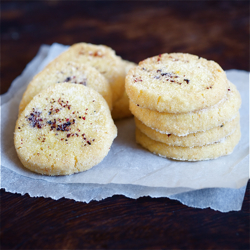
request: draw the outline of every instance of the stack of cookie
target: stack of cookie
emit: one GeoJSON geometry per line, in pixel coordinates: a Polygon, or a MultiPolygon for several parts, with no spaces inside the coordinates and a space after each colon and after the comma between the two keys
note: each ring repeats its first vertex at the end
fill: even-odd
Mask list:
{"type": "Polygon", "coordinates": [[[119,119],[128,117],[132,115],[129,109],[129,105],[128,98],[126,94],[124,86],[125,82],[125,76],[129,69],[137,65],[134,63],[124,60],[115,54],[115,51],[108,47],[103,45],[98,45],[83,43],[79,43],[71,46],[70,48],[60,55],[35,76],[29,84],[24,94],[19,107],[19,114],[21,114],[24,109],[33,98],[38,93],[52,85],[59,83],[67,82],[75,84],[80,84],[92,88],[102,95],[108,104],[111,111],[112,111],[112,119],[119,119]]]}
{"type": "Polygon", "coordinates": [[[217,63],[189,54],[173,53],[159,55],[140,62],[138,66],[130,70],[126,77],[126,91],[130,100],[130,110],[135,117],[136,127],[136,138],[137,142],[150,151],[158,155],[178,160],[184,160],[193,161],[213,159],[230,154],[239,141],[240,137],[239,110],[241,103],[240,95],[235,86],[229,82],[224,71],[217,63]]]}
{"type": "Polygon", "coordinates": [[[129,110],[128,101],[124,88],[126,69],[135,65],[122,59],[116,55],[114,50],[104,45],[96,45],[84,43],[79,43],[71,46],[68,50],[61,54],[32,79],[27,88],[24,94],[19,107],[19,117],[16,123],[14,139],[16,150],[19,157],[24,166],[32,171],[42,174],[49,175],[64,175],[71,174],[87,170],[102,161],[109,151],[113,141],[117,134],[117,130],[111,115],[112,106],[116,106],[114,116],[121,118],[131,115],[128,111],[129,110]]]}

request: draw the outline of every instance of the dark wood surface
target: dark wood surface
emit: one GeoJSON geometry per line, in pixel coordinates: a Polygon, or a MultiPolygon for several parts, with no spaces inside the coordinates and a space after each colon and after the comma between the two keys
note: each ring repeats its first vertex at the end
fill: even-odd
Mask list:
{"type": "MultiPolygon", "coordinates": [[[[23,70],[25,66],[36,54],[41,44],[51,44],[55,42],[69,45],[78,42],[88,42],[96,44],[105,44],[111,47],[125,59],[137,62],[148,57],[167,52],[187,52],[217,61],[225,69],[233,69],[249,70],[249,1],[163,1],[157,2],[145,1],[94,2],[88,1],[29,1],[1,1],[1,95],[7,91],[11,83],[23,70]]],[[[147,197],[134,200],[121,196],[115,196],[98,202],[93,201],[88,204],[66,199],[61,199],[57,201],[47,198],[31,198],[27,195],[12,194],[1,190],[1,249],[249,249],[249,220],[250,186],[248,185],[242,209],[238,212],[223,213],[209,209],[196,209],[185,206],[178,202],[165,198],[154,199],[147,197]]]]}

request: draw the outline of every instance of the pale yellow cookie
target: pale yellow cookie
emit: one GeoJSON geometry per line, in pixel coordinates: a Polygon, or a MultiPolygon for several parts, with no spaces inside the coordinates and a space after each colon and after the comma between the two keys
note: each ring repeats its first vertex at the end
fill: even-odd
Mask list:
{"type": "Polygon", "coordinates": [[[125,70],[125,74],[128,74],[129,70],[132,69],[132,68],[137,66],[137,64],[133,62],[126,60],[122,60],[122,63],[125,70]]]}
{"type": "Polygon", "coordinates": [[[205,145],[212,144],[219,141],[224,139],[226,137],[234,132],[236,128],[239,123],[240,116],[238,112],[238,115],[232,121],[223,123],[218,127],[213,128],[204,132],[193,133],[189,134],[186,136],[178,136],[171,134],[164,134],[160,133],[155,130],[148,127],[135,117],[135,123],[137,128],[148,137],[152,139],[153,140],[161,142],[166,144],[170,146],[193,147],[201,146],[205,145]]]}
{"type": "Polygon", "coordinates": [[[111,110],[112,108],[112,92],[109,84],[105,77],[99,73],[96,69],[90,66],[80,63],[65,61],[57,61],[48,66],[43,70],[35,76],[29,84],[22,98],[19,108],[19,113],[21,113],[29,102],[31,101],[33,97],[43,90],[54,84],[58,83],[67,82],[77,84],[81,84],[88,87],[92,88],[101,94],[107,102],[111,110]]]}
{"type": "MultiPolygon", "coordinates": [[[[112,117],[114,120],[119,119],[127,118],[132,116],[132,114],[130,110],[129,109],[129,99],[124,89],[124,91],[123,95],[120,99],[113,103],[113,108],[111,113],[112,117]]],[[[132,62],[126,60],[122,60],[125,70],[126,74],[127,74],[130,69],[136,66],[136,64],[132,62]]]]}
{"type": "Polygon", "coordinates": [[[168,145],[151,139],[144,134],[137,128],[136,131],[136,141],[142,146],[147,149],[151,152],[160,156],[174,159],[184,161],[193,161],[208,160],[217,158],[221,156],[227,155],[232,153],[234,148],[238,143],[240,139],[241,135],[240,130],[240,125],[238,125],[234,133],[227,137],[222,141],[212,144],[200,147],[182,147],[168,146],[168,145]]]}
{"type": "Polygon", "coordinates": [[[108,153],[113,141],[117,134],[117,130],[111,117],[109,108],[106,102],[102,96],[94,90],[79,84],[63,83],[52,85],[52,86],[42,91],[31,100],[19,117],[16,123],[14,139],[15,147],[19,158],[24,166],[34,172],[46,175],[67,175],[87,170],[101,162],[108,153]]]}
{"type": "Polygon", "coordinates": [[[136,104],[130,101],[130,109],[132,113],[136,117],[147,126],[156,130],[159,132],[167,134],[172,134],[180,136],[184,136],[191,133],[195,133],[201,131],[205,131],[215,127],[219,126],[223,123],[231,120],[236,116],[241,104],[241,98],[239,93],[234,85],[231,82],[229,86],[227,97],[218,104],[208,108],[199,111],[179,114],[165,113],[142,108],[136,104]]]}
{"type": "Polygon", "coordinates": [[[150,58],[140,62],[138,66],[129,71],[126,77],[126,91],[130,99],[141,107],[160,112],[175,113],[182,113],[191,112],[206,108],[216,104],[222,99],[224,98],[228,90],[228,82],[225,73],[220,66],[216,63],[194,55],[178,53],[172,53],[170,54],[164,54],[150,58]]]}
{"type": "Polygon", "coordinates": [[[132,114],[129,108],[129,100],[127,95],[125,91],[122,98],[121,98],[113,104],[113,108],[111,114],[113,119],[116,120],[131,117],[132,115],[132,114]]]}
{"type": "Polygon", "coordinates": [[[125,73],[121,58],[115,54],[115,51],[108,47],[104,45],[97,45],[86,43],[78,43],[71,46],[68,50],[64,52],[55,59],[55,61],[71,61],[80,62],[93,67],[97,69],[108,81],[110,85],[112,90],[112,94],[113,102],[114,102],[123,96],[124,89],[125,73]]]}

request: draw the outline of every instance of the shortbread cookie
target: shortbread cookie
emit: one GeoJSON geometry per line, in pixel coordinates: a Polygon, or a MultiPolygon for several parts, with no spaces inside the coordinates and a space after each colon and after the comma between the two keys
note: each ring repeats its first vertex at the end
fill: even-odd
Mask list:
{"type": "Polygon", "coordinates": [[[223,123],[218,127],[213,128],[204,132],[193,133],[189,134],[186,136],[178,136],[171,134],[164,134],[160,133],[155,130],[148,127],[135,117],[135,123],[137,128],[148,137],[153,140],[161,142],[166,144],[170,146],[193,147],[202,146],[214,143],[224,139],[226,137],[234,132],[239,122],[240,114],[239,116],[239,112],[235,119],[231,120],[233,121],[223,123]]]}
{"type": "Polygon", "coordinates": [[[225,73],[220,66],[216,63],[194,55],[178,53],[173,53],[169,54],[164,54],[147,59],[139,63],[139,65],[129,72],[126,77],[126,91],[130,99],[141,107],[160,112],[175,113],[182,113],[191,112],[206,108],[216,104],[225,97],[228,89],[228,82],[225,73]]]}
{"type": "Polygon", "coordinates": [[[174,159],[184,161],[193,161],[208,160],[218,158],[218,157],[230,154],[239,141],[241,136],[239,124],[234,133],[223,140],[223,141],[205,146],[199,147],[181,147],[169,146],[166,144],[152,140],[144,134],[138,129],[136,129],[136,141],[142,146],[147,149],[151,152],[160,156],[174,159]]]}
{"type": "Polygon", "coordinates": [[[194,112],[178,114],[164,113],[147,109],[142,108],[136,104],[130,101],[130,109],[132,113],[136,117],[147,126],[156,130],[162,133],[168,134],[172,134],[180,136],[184,136],[191,133],[195,133],[201,131],[205,131],[215,127],[219,126],[225,122],[232,120],[236,116],[241,104],[241,97],[234,84],[230,83],[230,85],[226,99],[220,102],[220,103],[209,108],[194,112]]]}
{"type": "Polygon", "coordinates": [[[118,101],[117,101],[113,104],[113,108],[111,114],[113,119],[116,120],[131,117],[132,115],[132,114],[129,108],[129,100],[127,95],[125,91],[123,95],[118,101]]]}
{"type": "Polygon", "coordinates": [[[117,130],[111,117],[109,108],[106,102],[102,96],[94,90],[79,84],[62,83],[51,86],[34,97],[26,107],[19,117],[16,124],[14,139],[15,147],[19,158],[25,167],[37,173],[48,175],[67,175],[87,170],[99,163],[108,153],[112,143],[117,134],[117,130]]]}
{"type": "MultiPolygon", "coordinates": [[[[124,89],[124,91],[123,96],[113,104],[113,108],[111,114],[113,119],[121,119],[130,117],[132,114],[130,110],[129,109],[129,99],[124,89]]],[[[125,68],[125,73],[127,74],[130,69],[136,66],[136,64],[132,62],[126,60],[122,60],[124,68],[125,68]]]]}
{"type": "Polygon", "coordinates": [[[77,84],[81,84],[88,87],[92,88],[101,94],[107,102],[111,110],[112,108],[112,92],[109,84],[105,77],[98,72],[95,68],[80,63],[65,61],[57,61],[51,64],[35,76],[29,84],[24,94],[19,107],[19,113],[21,113],[34,96],[44,89],[45,89],[54,84],[58,83],[67,82],[77,84]]]}
{"type": "Polygon", "coordinates": [[[125,73],[121,58],[115,54],[115,51],[108,47],[104,45],[96,45],[85,43],[79,43],[71,46],[68,50],[64,52],[52,62],[57,61],[71,61],[80,62],[91,66],[95,68],[107,79],[110,84],[112,90],[112,94],[113,102],[114,102],[123,96],[124,89],[125,73]]]}

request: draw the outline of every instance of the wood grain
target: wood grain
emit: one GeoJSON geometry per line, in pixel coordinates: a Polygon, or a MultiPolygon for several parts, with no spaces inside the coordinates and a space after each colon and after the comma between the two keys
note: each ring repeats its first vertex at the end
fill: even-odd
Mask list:
{"type": "Polygon", "coordinates": [[[119,196],[108,198],[100,202],[93,201],[87,204],[66,199],[55,200],[42,198],[31,198],[27,195],[23,196],[11,194],[1,191],[2,217],[1,249],[32,249],[36,246],[42,249],[162,249],[247,249],[249,245],[249,188],[242,210],[238,212],[221,213],[208,209],[203,210],[186,207],[175,201],[164,198],[153,199],[146,197],[134,200],[119,196]]]}
{"type": "Polygon", "coordinates": [[[151,56],[166,52],[189,52],[216,61],[225,69],[237,68],[238,69],[249,70],[249,24],[248,19],[249,11],[247,2],[231,2],[227,1],[219,2],[204,2],[198,3],[184,2],[94,2],[56,2],[2,2],[1,45],[1,71],[2,93],[6,92],[10,84],[22,71],[25,66],[35,55],[42,44],[51,44],[55,42],[66,44],[71,44],[83,41],[98,44],[106,44],[114,49],[125,59],[137,62],[151,56]]]}
{"type": "MultiPolygon", "coordinates": [[[[50,44],[54,43],[71,44],[84,41],[96,44],[105,44],[111,47],[125,59],[137,62],[151,56],[166,52],[189,52],[216,61],[226,70],[231,68],[249,70],[249,1],[118,1],[70,1],[1,1],[1,95],[7,91],[11,83],[23,70],[26,65],[36,54],[41,44],[50,44]]],[[[121,196],[115,196],[98,202],[93,201],[88,204],[66,199],[54,200],[47,198],[31,198],[27,195],[12,194],[1,190],[1,249],[249,249],[249,219],[250,185],[248,185],[242,209],[238,212],[221,213],[210,209],[196,209],[187,207],[176,201],[165,198],[154,199],[147,197],[134,200],[121,196]]]]}

